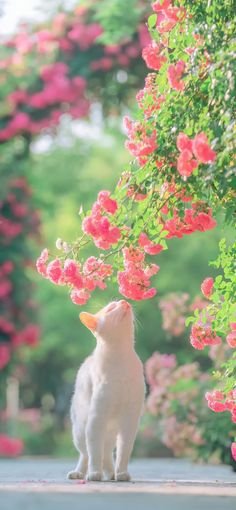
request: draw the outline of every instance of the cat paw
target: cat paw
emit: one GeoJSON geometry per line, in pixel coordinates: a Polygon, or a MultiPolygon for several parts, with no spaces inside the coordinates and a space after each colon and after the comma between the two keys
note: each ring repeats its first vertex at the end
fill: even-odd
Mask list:
{"type": "Polygon", "coordinates": [[[88,481],[101,481],[102,479],[102,473],[99,471],[96,471],[88,473],[87,478],[88,481]]]}
{"type": "Polygon", "coordinates": [[[105,475],[105,480],[108,481],[113,481],[115,480],[115,476],[114,472],[109,472],[111,473],[106,472],[105,475]]]}
{"type": "Polygon", "coordinates": [[[119,482],[129,482],[131,479],[131,477],[128,472],[119,472],[121,473],[116,473],[115,480],[119,482]]]}
{"type": "Polygon", "coordinates": [[[84,479],[84,474],[82,472],[78,471],[69,471],[67,475],[67,479],[73,480],[80,479],[84,479]]]}

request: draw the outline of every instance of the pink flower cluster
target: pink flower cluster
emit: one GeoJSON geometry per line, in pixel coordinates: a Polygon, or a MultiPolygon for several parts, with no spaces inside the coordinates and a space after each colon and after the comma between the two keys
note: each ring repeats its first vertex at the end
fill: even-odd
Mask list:
{"type": "Polygon", "coordinates": [[[198,427],[196,417],[198,404],[196,400],[199,395],[199,383],[203,378],[198,363],[193,363],[177,366],[177,360],[175,355],[163,354],[156,352],[148,360],[145,365],[145,373],[147,381],[150,387],[150,391],[146,403],[147,411],[151,414],[157,416],[157,426],[162,442],[172,450],[176,456],[183,455],[192,451],[195,445],[199,445],[203,443],[201,433],[198,427]],[[180,385],[183,380],[185,385],[180,385]],[[187,380],[191,384],[186,384],[187,380]]]}
{"type": "Polygon", "coordinates": [[[214,392],[207,392],[205,395],[208,405],[209,408],[215,412],[220,412],[229,411],[231,414],[231,418],[233,423],[236,423],[236,390],[232,390],[225,394],[221,391],[217,390],[212,391],[214,392]]]}
{"type": "Polygon", "coordinates": [[[65,112],[69,113],[72,117],[79,118],[87,115],[89,108],[89,103],[85,96],[85,90],[86,80],[81,76],[74,76],[74,72],[78,51],[87,53],[88,62],[87,66],[91,73],[109,70],[122,67],[127,68],[134,59],[138,59],[142,48],[150,39],[146,26],[142,24],[138,28],[138,37],[135,41],[126,39],[123,43],[115,45],[103,45],[98,39],[103,30],[100,24],[96,22],[91,23],[90,16],[90,9],[76,10],[73,17],[69,14],[61,13],[55,17],[49,28],[31,32],[24,27],[12,38],[4,43],[8,55],[6,59],[0,61],[0,68],[3,72],[2,80],[7,80],[7,74],[9,67],[16,76],[21,78],[22,87],[12,91],[5,98],[9,109],[8,116],[3,115],[5,124],[0,131],[0,141],[5,141],[23,132],[34,134],[45,128],[51,127],[58,123],[61,116],[65,112]],[[35,75],[36,92],[32,93],[25,88],[25,74],[28,69],[28,60],[34,60],[40,63],[47,60],[44,56],[50,54],[55,58],[60,55],[61,61],[49,64],[41,69],[40,76],[35,75]],[[89,53],[89,49],[94,46],[99,50],[89,53]],[[39,119],[38,110],[41,110],[39,119]]]}
{"type": "Polygon", "coordinates": [[[178,91],[183,91],[185,87],[184,81],[182,80],[181,79],[185,69],[185,62],[181,60],[179,60],[176,64],[172,64],[168,67],[167,74],[169,83],[172,88],[178,91]]]}
{"type": "Polygon", "coordinates": [[[40,330],[38,326],[30,323],[25,326],[25,328],[20,331],[15,331],[12,337],[12,344],[13,348],[16,348],[22,345],[27,345],[31,347],[35,347],[38,344],[39,340],[40,330]]]}
{"type": "Polygon", "coordinates": [[[28,298],[30,290],[30,284],[28,279],[24,278],[24,268],[32,263],[28,260],[28,253],[25,249],[25,239],[22,246],[22,240],[23,236],[37,236],[39,220],[38,215],[38,211],[33,210],[30,202],[31,190],[25,177],[20,176],[9,181],[5,197],[0,202],[0,238],[2,249],[2,262],[0,265],[0,302],[1,306],[0,325],[0,370],[4,369],[8,365],[15,350],[21,345],[35,346],[38,342],[39,332],[37,325],[33,324],[33,317],[32,310],[34,306],[33,301],[28,298]],[[20,298],[18,294],[18,275],[17,266],[21,266],[20,289],[20,298]],[[18,255],[14,262],[9,259],[13,253],[18,255]]]}
{"type": "Polygon", "coordinates": [[[28,198],[31,194],[31,190],[23,176],[16,179],[12,179],[9,183],[9,191],[5,199],[0,201],[0,238],[3,245],[8,245],[13,242],[15,238],[21,234],[25,234],[29,231],[33,230],[37,231],[38,225],[38,212],[30,210],[30,207],[28,203],[28,198]]]}
{"type": "Polygon", "coordinates": [[[183,7],[179,7],[173,6],[171,0],[165,0],[161,1],[157,0],[152,6],[153,10],[157,13],[157,18],[156,27],[159,33],[162,34],[168,32],[174,28],[177,23],[183,21],[186,15],[186,11],[183,7]]]}
{"type": "Polygon", "coordinates": [[[169,333],[172,337],[176,337],[184,333],[186,329],[185,323],[189,313],[196,309],[201,310],[207,307],[208,303],[207,301],[202,299],[200,296],[196,296],[194,300],[189,303],[189,295],[186,293],[173,292],[164,296],[159,302],[159,307],[161,311],[162,317],[162,328],[169,333]]]}
{"type": "Polygon", "coordinates": [[[0,456],[7,457],[14,457],[18,456],[22,454],[24,448],[24,444],[22,440],[18,438],[13,438],[4,434],[0,434],[0,456]]]}
{"type": "Polygon", "coordinates": [[[226,337],[227,344],[232,348],[236,348],[236,322],[230,324],[230,326],[231,330],[226,337]]]}
{"type": "Polygon", "coordinates": [[[84,25],[83,23],[76,21],[73,25],[71,29],[68,34],[69,39],[74,42],[79,46],[82,51],[84,51],[91,47],[96,40],[103,32],[102,26],[97,23],[93,23],[88,25],[84,25]]]}
{"type": "Polygon", "coordinates": [[[103,215],[104,212],[113,215],[116,213],[118,207],[116,201],[110,198],[110,192],[104,190],[99,193],[97,200],[92,207],[91,215],[85,217],[82,223],[82,228],[84,233],[88,235],[92,236],[94,243],[98,248],[106,250],[118,242],[121,236],[120,228],[112,225],[108,217],[103,215]]]}
{"type": "Polygon", "coordinates": [[[209,325],[205,324],[197,323],[192,326],[191,331],[190,342],[192,346],[196,349],[201,350],[203,350],[205,346],[209,346],[222,344],[221,343],[221,337],[217,336],[216,334],[209,325]]]}
{"type": "Polygon", "coordinates": [[[173,336],[178,336],[185,332],[185,322],[187,314],[189,308],[187,303],[190,296],[186,293],[170,293],[165,296],[159,301],[159,305],[162,315],[162,328],[173,336]]]}
{"type": "Polygon", "coordinates": [[[142,247],[144,251],[148,254],[153,255],[155,255],[159,253],[163,250],[163,246],[161,244],[152,242],[144,232],[142,232],[139,237],[138,242],[140,247],[142,247]]]}
{"type": "Polygon", "coordinates": [[[216,154],[211,148],[208,141],[207,136],[203,132],[196,135],[192,141],[186,134],[180,132],[177,138],[177,147],[180,152],[177,162],[177,169],[181,176],[185,178],[189,177],[198,165],[200,162],[205,164],[214,162],[216,158],[216,154]],[[192,156],[194,155],[196,159],[192,156]]]}
{"type": "Polygon", "coordinates": [[[173,217],[165,221],[163,226],[163,230],[169,231],[165,238],[169,238],[176,237],[181,238],[185,235],[189,235],[196,231],[200,231],[203,232],[212,229],[217,225],[216,221],[212,218],[212,209],[204,210],[204,204],[200,203],[194,203],[191,208],[185,209],[184,216],[180,217],[176,208],[173,213],[173,217]]]}
{"type": "Polygon", "coordinates": [[[117,278],[119,285],[119,292],[127,298],[135,300],[140,300],[152,298],[156,293],[156,288],[149,288],[150,284],[150,278],[159,271],[159,267],[155,264],[145,265],[145,254],[141,249],[131,247],[123,249],[124,271],[119,271],[117,274],[117,278]]]}
{"type": "Polygon", "coordinates": [[[149,73],[145,79],[145,87],[139,91],[136,95],[136,99],[139,107],[142,111],[147,120],[152,116],[156,114],[160,109],[162,104],[165,100],[165,96],[159,93],[156,84],[156,73],[149,73]]]}
{"type": "Polygon", "coordinates": [[[144,48],[142,52],[142,56],[148,68],[158,71],[160,70],[163,65],[167,60],[166,56],[163,53],[163,49],[162,45],[156,43],[156,42],[152,41],[149,45],[144,48]]]}
{"type": "Polygon", "coordinates": [[[65,259],[64,266],[60,259],[55,259],[48,263],[49,254],[47,249],[44,249],[41,254],[36,263],[37,271],[43,276],[48,279],[53,283],[57,285],[67,285],[70,289],[70,296],[73,303],[78,305],[82,305],[86,303],[90,297],[92,292],[98,287],[102,289],[106,289],[105,279],[109,277],[112,273],[112,267],[110,264],[106,264],[101,260],[94,257],[90,257],[87,259],[82,268],[80,263],[70,259],[65,259]]]}
{"type": "Polygon", "coordinates": [[[17,109],[19,105],[26,105],[38,110],[51,107],[63,103],[71,106],[68,111],[72,111],[76,107],[77,117],[81,117],[86,115],[89,107],[89,103],[84,96],[86,86],[86,82],[84,78],[80,76],[76,76],[72,78],[68,77],[69,67],[63,62],[58,62],[42,67],[41,71],[42,89],[32,95],[22,90],[18,90],[9,95],[8,100],[12,106],[13,110],[11,119],[5,127],[0,132],[0,140],[3,141],[7,140],[22,132],[29,132],[33,134],[39,132],[41,129],[57,123],[62,113],[59,107],[40,120],[33,120],[29,114],[17,109]]]}
{"type": "Polygon", "coordinates": [[[147,156],[153,153],[158,146],[157,143],[157,134],[154,128],[149,134],[147,131],[147,127],[139,122],[132,122],[126,115],[124,118],[124,125],[127,131],[129,139],[125,144],[127,148],[131,153],[131,154],[137,158],[140,165],[144,165],[147,160],[147,156]]]}
{"type": "Polygon", "coordinates": [[[213,291],[214,283],[214,279],[211,277],[205,278],[201,285],[201,289],[203,296],[209,299],[211,296],[213,291]]]}
{"type": "Polygon", "coordinates": [[[27,345],[33,347],[37,345],[39,338],[39,327],[34,324],[27,324],[23,329],[19,330],[16,329],[13,323],[6,319],[2,316],[0,316],[0,335],[7,341],[0,343],[0,370],[4,368],[9,362],[11,357],[12,350],[16,349],[22,345],[27,345]]]}

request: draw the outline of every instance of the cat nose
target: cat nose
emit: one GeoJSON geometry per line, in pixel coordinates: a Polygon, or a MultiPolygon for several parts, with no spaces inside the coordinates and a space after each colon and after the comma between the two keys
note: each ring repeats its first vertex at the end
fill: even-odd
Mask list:
{"type": "Polygon", "coordinates": [[[127,309],[130,308],[131,305],[126,301],[125,300],[121,300],[120,302],[122,305],[123,306],[127,308],[127,309]]]}

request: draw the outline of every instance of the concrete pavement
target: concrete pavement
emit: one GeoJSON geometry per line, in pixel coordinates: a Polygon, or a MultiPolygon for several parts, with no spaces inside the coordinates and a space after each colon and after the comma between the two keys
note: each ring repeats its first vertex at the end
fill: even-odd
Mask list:
{"type": "Polygon", "coordinates": [[[83,510],[142,510],[152,510],[156,508],[162,510],[236,510],[236,474],[227,466],[214,466],[194,464],[186,460],[168,459],[136,459],[130,462],[130,472],[132,476],[132,481],[128,483],[106,482],[86,482],[66,480],[66,473],[74,467],[76,459],[71,460],[32,458],[25,458],[14,460],[0,460],[0,510],[41,510],[41,506],[46,510],[60,510],[74,507],[83,510]]]}

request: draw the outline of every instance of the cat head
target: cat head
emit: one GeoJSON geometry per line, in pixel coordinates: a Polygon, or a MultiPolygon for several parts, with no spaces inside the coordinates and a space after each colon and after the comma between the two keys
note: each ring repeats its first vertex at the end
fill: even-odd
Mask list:
{"type": "Polygon", "coordinates": [[[107,341],[123,338],[128,336],[133,337],[134,327],[133,325],[134,319],[132,307],[128,302],[124,300],[116,301],[110,303],[95,314],[91,314],[86,312],[80,312],[80,321],[93,333],[95,337],[99,337],[107,341]]]}

